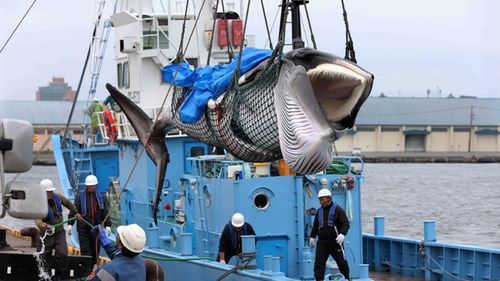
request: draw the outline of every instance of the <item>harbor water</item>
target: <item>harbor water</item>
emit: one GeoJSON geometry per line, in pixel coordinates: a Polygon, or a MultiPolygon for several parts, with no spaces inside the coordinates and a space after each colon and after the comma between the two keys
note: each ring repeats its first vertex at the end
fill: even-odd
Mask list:
{"type": "MultiPolygon", "coordinates": [[[[366,180],[362,186],[363,232],[373,233],[373,217],[377,215],[385,215],[385,235],[405,237],[419,240],[423,239],[423,220],[436,220],[436,233],[438,241],[489,247],[500,248],[500,208],[498,208],[500,200],[500,164],[458,164],[400,163],[396,164],[378,163],[367,163],[363,172],[366,180]]],[[[20,175],[17,180],[37,182],[44,178],[49,177],[60,187],[55,166],[33,166],[32,171],[20,175]]],[[[20,220],[7,217],[0,220],[0,224],[18,228],[34,225],[32,220],[20,220]]],[[[11,180],[16,174],[7,174],[6,179],[11,180]]]]}

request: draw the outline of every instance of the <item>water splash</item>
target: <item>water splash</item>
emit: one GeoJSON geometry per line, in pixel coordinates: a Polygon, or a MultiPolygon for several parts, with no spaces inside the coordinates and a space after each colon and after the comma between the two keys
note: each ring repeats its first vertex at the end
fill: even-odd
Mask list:
{"type": "Polygon", "coordinates": [[[48,230],[47,232],[46,230],[42,237],[41,235],[40,237],[41,243],[41,248],[39,252],[35,251],[33,254],[36,260],[39,272],[39,280],[47,281],[51,281],[51,277],[49,273],[44,270],[45,263],[43,258],[41,256],[42,252],[43,254],[45,250],[45,245],[44,240],[48,234],[48,230]]]}

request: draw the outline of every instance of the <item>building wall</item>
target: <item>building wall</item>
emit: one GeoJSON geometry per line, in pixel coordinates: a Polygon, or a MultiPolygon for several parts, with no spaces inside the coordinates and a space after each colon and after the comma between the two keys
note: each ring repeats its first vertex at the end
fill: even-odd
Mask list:
{"type": "MultiPolygon", "coordinates": [[[[469,137],[470,131],[469,127],[435,126],[418,127],[394,126],[359,126],[354,128],[355,134],[345,136],[336,142],[336,147],[339,152],[350,153],[355,148],[360,148],[362,152],[405,152],[405,136],[402,131],[415,129],[431,131],[428,135],[423,136],[425,143],[425,152],[468,152],[469,146],[469,137]]],[[[473,127],[471,136],[471,152],[500,152],[500,134],[476,134],[475,132],[482,129],[488,129],[500,131],[500,127],[473,127]]]]}
{"type": "MultiPolygon", "coordinates": [[[[34,151],[52,151],[53,149],[52,144],[50,139],[51,139],[52,134],[58,130],[61,130],[62,135],[64,132],[64,126],[50,125],[34,125],[34,134],[36,137],[36,141],[33,146],[34,151]]],[[[72,126],[71,129],[73,133],[73,138],[76,140],[83,141],[82,130],[80,126],[72,126]]]]}

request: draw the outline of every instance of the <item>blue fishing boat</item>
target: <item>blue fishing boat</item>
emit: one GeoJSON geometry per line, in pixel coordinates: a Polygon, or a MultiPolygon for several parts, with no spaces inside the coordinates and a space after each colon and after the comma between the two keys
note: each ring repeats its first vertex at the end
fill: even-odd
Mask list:
{"type": "MultiPolygon", "coordinates": [[[[266,156],[252,162],[248,153],[254,147],[264,150],[269,148],[256,145],[282,137],[283,122],[264,131],[257,142],[243,129],[233,134],[243,142],[231,146],[224,138],[231,136],[220,132],[216,126],[209,127],[210,137],[202,129],[182,123],[182,116],[174,114],[175,122],[156,131],[140,124],[156,125],[162,114],[172,114],[187,97],[182,89],[162,81],[161,69],[184,61],[196,66],[230,62],[244,48],[253,47],[253,36],[245,34],[245,8],[241,3],[239,13],[231,3],[197,1],[193,7],[168,1],[167,9],[160,13],[153,11],[151,1],[129,1],[122,3],[108,20],[95,25],[102,28],[100,39],[95,41],[98,61],[94,65],[98,68],[105,51],[109,30],[114,29],[118,80],[115,87],[108,87],[120,107],[111,102],[112,111],[94,112],[97,121],[91,134],[90,122],[83,120],[87,134],[79,141],[73,139],[70,132],[66,135],[53,134],[52,140],[60,181],[67,198],[74,199],[76,193],[83,190],[86,176],[95,175],[98,179],[98,190],[109,195],[113,225],[137,223],[147,232],[147,243],[143,256],[160,262],[165,272],[165,280],[314,280],[314,252],[308,242],[315,215],[319,207],[318,192],[325,188],[333,192],[333,201],[345,209],[351,223],[344,244],[344,254],[349,264],[352,279],[369,281],[368,269],[387,274],[374,277],[380,280],[402,276],[428,280],[500,280],[500,251],[435,242],[433,222],[426,222],[426,237],[421,241],[384,236],[383,218],[376,218],[374,235],[362,234],[361,215],[361,194],[363,186],[363,160],[357,157],[327,157],[328,163],[309,173],[294,174],[302,168],[302,159],[286,161],[274,161],[293,154],[282,148],[277,155],[271,148],[266,156]],[[216,261],[222,231],[234,212],[241,212],[253,226],[257,234],[243,237],[243,253],[224,265],[216,261]],[[188,34],[195,37],[193,47],[189,44],[188,34]],[[137,122],[140,117],[151,123],[137,122]],[[166,100],[166,108],[158,105],[166,100]],[[172,95],[182,93],[173,100],[172,95]]],[[[371,88],[371,77],[364,78],[362,70],[355,68],[356,75],[342,71],[337,75],[352,76],[360,80],[361,90],[352,89],[355,97],[347,115],[352,116],[352,108],[359,107],[371,88]]],[[[281,29],[286,30],[287,15],[290,11],[295,25],[300,22],[300,8],[308,1],[282,1],[281,29]]],[[[331,117],[333,125],[329,133],[330,141],[339,138],[346,131],[342,124],[352,122],[343,115],[331,117]]],[[[214,96],[206,100],[207,116],[220,116],[220,105],[228,101],[222,96],[214,96]]],[[[334,262],[328,262],[326,280],[343,280],[334,262]]],[[[292,27],[294,47],[301,48],[299,25],[292,27]]],[[[89,106],[95,94],[98,71],[94,71],[89,96],[89,106]]],[[[171,83],[175,84],[180,67],[173,67],[171,83]]],[[[75,232],[72,236],[73,245],[79,246],[75,232]]],[[[240,109],[237,119],[245,113],[240,109]]],[[[250,73],[245,79],[255,79],[250,73]]],[[[257,80],[265,74],[255,74],[257,80]]],[[[281,48],[279,55],[286,58],[281,48]]],[[[238,81],[244,87],[247,81],[238,81]]]]}

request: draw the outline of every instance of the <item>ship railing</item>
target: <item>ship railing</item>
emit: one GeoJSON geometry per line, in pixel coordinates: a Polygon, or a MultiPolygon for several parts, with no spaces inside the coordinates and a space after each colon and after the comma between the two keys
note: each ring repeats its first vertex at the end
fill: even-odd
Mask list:
{"type": "MultiPolygon", "coordinates": [[[[115,128],[116,135],[116,139],[129,140],[137,140],[137,136],[133,127],[128,119],[123,112],[115,112],[111,110],[115,122],[111,123],[110,125],[115,128]]],[[[99,144],[104,144],[109,143],[110,139],[104,123],[103,112],[96,112],[98,119],[98,126],[99,132],[103,138],[102,140],[98,140],[94,143],[99,144]]],[[[152,120],[155,120],[157,115],[161,112],[159,107],[151,107],[149,108],[141,108],[152,120]]],[[[168,136],[186,136],[181,131],[177,130],[173,130],[168,136]]]]}
{"type": "Polygon", "coordinates": [[[165,31],[164,28],[168,30],[168,27],[160,25],[158,18],[154,17],[149,17],[141,19],[143,30],[141,38],[142,38],[143,50],[152,49],[167,49],[171,46],[177,46],[171,40],[165,31]],[[149,27],[145,26],[151,24],[149,27]]]}
{"type": "MultiPolygon", "coordinates": [[[[345,168],[344,174],[357,174],[355,175],[361,174],[364,169],[364,162],[362,158],[357,156],[336,156],[332,158],[332,163],[330,168],[333,168],[333,165],[340,164],[345,168]]],[[[324,173],[328,173],[329,169],[325,169],[324,173]]]]}
{"type": "Polygon", "coordinates": [[[247,162],[240,160],[226,160],[226,155],[204,155],[200,156],[187,158],[188,161],[191,161],[193,169],[191,173],[198,176],[211,177],[236,180],[241,179],[245,179],[259,177],[267,177],[271,176],[270,170],[271,164],[270,162],[247,162]]]}

